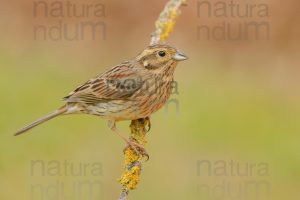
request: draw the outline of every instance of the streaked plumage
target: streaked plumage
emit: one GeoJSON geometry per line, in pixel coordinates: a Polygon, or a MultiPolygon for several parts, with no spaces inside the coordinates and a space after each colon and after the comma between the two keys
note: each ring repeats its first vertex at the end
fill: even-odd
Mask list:
{"type": "Polygon", "coordinates": [[[78,87],[63,99],[67,103],[56,111],[34,122],[30,125],[18,131],[16,135],[23,133],[43,122],[62,114],[80,114],[80,113],[96,115],[109,120],[110,129],[116,130],[115,125],[115,121],[126,120],[130,120],[149,117],[153,113],[162,107],[168,99],[171,93],[174,71],[178,62],[187,58],[184,55],[179,53],[176,49],[167,45],[154,45],[147,48],[132,60],[124,62],[89,80],[85,83],[78,87]]]}

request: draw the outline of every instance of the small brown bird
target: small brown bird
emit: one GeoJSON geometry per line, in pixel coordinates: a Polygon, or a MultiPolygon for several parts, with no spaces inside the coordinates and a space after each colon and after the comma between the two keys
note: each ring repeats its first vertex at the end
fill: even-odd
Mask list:
{"type": "Polygon", "coordinates": [[[178,62],[187,59],[185,55],[179,52],[174,48],[169,45],[158,45],[149,46],[136,57],[129,61],[124,62],[93,78],[77,88],[64,98],[65,105],[53,112],[37,120],[31,124],[19,130],[15,135],[19,135],[42,123],[60,115],[73,114],[89,114],[99,116],[108,120],[109,127],[131,146],[135,149],[143,149],[140,145],[130,141],[125,137],[116,129],[115,122],[123,120],[132,120],[142,118],[148,118],[153,113],[160,109],[167,101],[171,93],[173,80],[173,74],[178,62]]]}

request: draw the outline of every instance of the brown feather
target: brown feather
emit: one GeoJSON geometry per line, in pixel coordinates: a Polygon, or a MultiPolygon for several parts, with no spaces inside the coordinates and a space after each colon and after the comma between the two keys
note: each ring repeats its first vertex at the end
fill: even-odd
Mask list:
{"type": "Polygon", "coordinates": [[[67,107],[65,106],[62,107],[55,111],[35,121],[25,127],[21,129],[15,133],[15,136],[17,136],[24,133],[33,128],[47,121],[64,113],[67,111],[67,107]]]}

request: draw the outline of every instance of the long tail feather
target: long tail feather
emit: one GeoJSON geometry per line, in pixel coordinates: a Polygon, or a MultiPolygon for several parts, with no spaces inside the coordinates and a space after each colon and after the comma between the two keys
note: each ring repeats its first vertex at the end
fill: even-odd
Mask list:
{"type": "Polygon", "coordinates": [[[64,106],[47,115],[37,120],[23,128],[16,132],[15,135],[16,136],[24,133],[38,125],[47,121],[64,113],[68,110],[66,106],[64,106]]]}

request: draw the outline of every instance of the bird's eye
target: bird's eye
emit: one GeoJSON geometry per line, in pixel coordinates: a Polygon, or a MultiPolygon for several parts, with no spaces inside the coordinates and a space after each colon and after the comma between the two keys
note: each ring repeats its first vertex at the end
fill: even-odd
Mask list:
{"type": "Polygon", "coordinates": [[[158,54],[160,57],[164,57],[166,54],[166,52],[164,51],[159,51],[158,54]]]}

